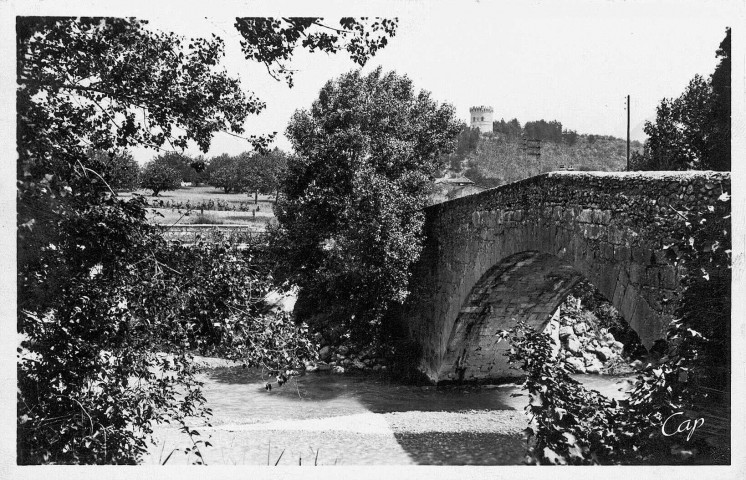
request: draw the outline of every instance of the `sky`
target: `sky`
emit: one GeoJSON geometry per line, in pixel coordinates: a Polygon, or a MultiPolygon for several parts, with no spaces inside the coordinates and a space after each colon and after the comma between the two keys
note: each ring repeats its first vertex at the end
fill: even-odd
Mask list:
{"type": "MultiPolygon", "coordinates": [[[[436,101],[452,103],[459,118],[467,122],[471,105],[492,105],[495,120],[517,118],[521,122],[543,119],[561,121],[564,127],[582,133],[626,137],[626,96],[630,94],[632,139],[644,140],[643,122],[655,118],[655,108],[663,97],[678,97],[695,74],[710,75],[717,64],[715,53],[727,27],[733,23],[737,2],[722,1],[650,0],[467,1],[457,2],[406,0],[395,2],[282,2],[219,0],[204,2],[141,1],[118,2],[76,1],[61,2],[40,1],[16,4],[17,14],[136,16],[150,21],[150,28],[171,31],[187,37],[221,36],[226,44],[224,67],[267,104],[267,110],[246,120],[246,134],[279,133],[274,146],[290,151],[290,144],[283,134],[294,110],[309,108],[326,81],[358,67],[342,53],[331,55],[298,51],[290,65],[296,71],[293,88],[270,77],[263,66],[245,59],[240,50],[239,37],[233,25],[236,16],[323,16],[330,23],[344,15],[399,17],[398,34],[362,69],[367,72],[379,66],[410,77],[418,89],[429,90],[436,101]]],[[[217,133],[207,157],[224,153],[237,154],[250,149],[246,141],[217,133]]],[[[136,148],[133,153],[142,164],[158,152],[136,148]]],[[[201,154],[195,146],[188,153],[201,154]]]]}
{"type": "MultiPolygon", "coordinates": [[[[564,127],[582,133],[626,137],[626,96],[630,94],[632,139],[644,140],[643,122],[655,118],[655,109],[663,97],[678,97],[695,74],[710,76],[717,62],[715,52],[733,18],[730,2],[641,2],[597,0],[593,2],[465,2],[464,6],[451,3],[399,2],[393,10],[365,12],[370,15],[399,16],[399,28],[395,38],[362,69],[367,72],[379,66],[410,76],[417,88],[431,91],[435,100],[454,104],[458,117],[468,122],[470,105],[492,105],[495,120],[517,118],[522,122],[541,119],[562,121],[564,127]]],[[[343,54],[297,52],[290,65],[296,71],[294,88],[270,78],[263,66],[245,59],[240,50],[239,37],[233,25],[236,15],[255,15],[224,4],[208,12],[155,12],[149,16],[151,28],[169,30],[187,36],[220,35],[226,42],[225,68],[269,105],[265,111],[246,120],[247,134],[279,133],[274,145],[286,150],[292,148],[283,133],[294,110],[309,108],[325,81],[358,67],[343,54]]],[[[217,134],[207,157],[223,153],[236,154],[248,149],[245,142],[225,134],[217,134]]],[[[305,12],[288,14],[322,14],[330,22],[345,13],[305,12]]],[[[141,162],[154,156],[153,150],[135,151],[135,156],[141,162]]]]}

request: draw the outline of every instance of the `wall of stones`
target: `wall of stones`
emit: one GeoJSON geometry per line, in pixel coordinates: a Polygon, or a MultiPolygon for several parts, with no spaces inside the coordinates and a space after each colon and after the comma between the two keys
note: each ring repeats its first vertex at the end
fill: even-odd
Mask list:
{"type": "MultiPolygon", "coordinates": [[[[508,257],[525,252],[550,256],[590,280],[614,305],[637,332],[646,346],[661,338],[676,306],[681,272],[672,263],[664,247],[673,242],[674,234],[684,223],[683,212],[712,205],[723,192],[730,192],[730,174],[717,172],[553,172],[430,207],[426,210],[425,243],[421,258],[413,270],[410,286],[411,293],[403,317],[412,338],[420,344],[423,353],[421,369],[434,381],[445,381],[457,368],[453,353],[464,347],[452,344],[460,338],[453,329],[476,288],[485,288],[484,276],[508,257]]],[[[525,308],[514,311],[516,320],[525,319],[539,326],[549,320],[545,312],[534,316],[525,308]]],[[[494,367],[485,377],[495,378],[505,375],[504,369],[494,367]]],[[[542,302],[535,294],[521,302],[529,306],[542,302]]],[[[554,265],[540,273],[545,276],[560,267],[554,265]]]]}

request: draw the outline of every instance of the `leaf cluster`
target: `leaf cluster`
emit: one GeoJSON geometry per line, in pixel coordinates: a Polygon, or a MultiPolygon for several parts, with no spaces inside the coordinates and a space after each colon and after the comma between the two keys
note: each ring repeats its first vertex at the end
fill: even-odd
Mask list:
{"type": "Polygon", "coordinates": [[[264,63],[269,74],[276,79],[283,78],[292,88],[293,82],[293,71],[286,66],[299,45],[312,52],[336,53],[344,49],[356,63],[362,67],[380,49],[386,46],[389,38],[395,36],[398,25],[398,19],[376,18],[372,20],[365,17],[356,18],[346,17],[340,19],[338,28],[325,23],[323,18],[313,17],[254,18],[246,17],[238,17],[234,25],[242,37],[241,46],[246,58],[264,63]]]}

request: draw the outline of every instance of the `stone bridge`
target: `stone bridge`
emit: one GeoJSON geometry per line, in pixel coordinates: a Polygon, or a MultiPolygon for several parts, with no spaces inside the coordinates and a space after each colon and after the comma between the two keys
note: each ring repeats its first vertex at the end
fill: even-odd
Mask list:
{"type": "Polygon", "coordinates": [[[421,369],[434,382],[469,380],[493,380],[519,374],[508,367],[504,354],[506,343],[497,344],[495,334],[521,320],[541,329],[580,279],[587,278],[619,310],[647,347],[663,337],[680,295],[680,269],[673,264],[664,246],[672,243],[674,232],[682,227],[686,210],[712,205],[723,192],[730,192],[729,173],[699,172],[629,172],[619,173],[555,172],[535,177],[426,208],[425,243],[421,258],[413,268],[408,301],[403,310],[403,319],[412,339],[420,345],[422,353],[421,369]]]}

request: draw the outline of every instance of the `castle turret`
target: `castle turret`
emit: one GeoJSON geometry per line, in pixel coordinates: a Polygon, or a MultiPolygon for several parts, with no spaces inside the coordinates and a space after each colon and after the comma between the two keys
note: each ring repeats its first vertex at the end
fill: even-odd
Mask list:
{"type": "Polygon", "coordinates": [[[491,133],[493,130],[493,108],[488,106],[478,106],[470,108],[471,122],[470,124],[471,128],[478,128],[481,133],[491,133]]]}

